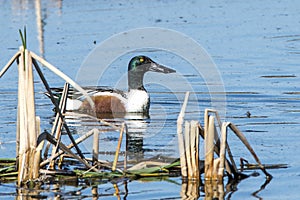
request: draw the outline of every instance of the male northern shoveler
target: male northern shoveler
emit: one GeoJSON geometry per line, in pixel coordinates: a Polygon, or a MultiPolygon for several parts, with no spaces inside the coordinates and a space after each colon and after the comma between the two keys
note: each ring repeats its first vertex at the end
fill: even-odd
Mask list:
{"type": "MultiPolygon", "coordinates": [[[[136,56],[130,60],[128,67],[128,92],[124,92],[119,90],[100,87],[89,87],[85,88],[90,95],[95,104],[94,112],[99,113],[113,114],[114,113],[142,113],[148,115],[149,113],[150,102],[150,98],[143,84],[144,74],[149,71],[163,73],[172,73],[176,72],[175,70],[168,68],[157,63],[150,59],[149,57],[140,55],[142,56],[136,56]]],[[[91,110],[90,103],[86,100],[84,100],[82,95],[77,98],[74,92],[73,98],[67,100],[67,110],[72,110],[87,111],[91,110]]]]}

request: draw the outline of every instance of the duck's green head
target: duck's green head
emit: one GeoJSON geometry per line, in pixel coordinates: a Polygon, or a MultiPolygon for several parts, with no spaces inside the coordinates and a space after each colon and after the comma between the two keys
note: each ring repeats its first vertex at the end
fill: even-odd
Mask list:
{"type": "Polygon", "coordinates": [[[128,72],[142,72],[147,73],[145,72],[150,71],[162,73],[172,73],[176,72],[175,70],[168,68],[157,63],[152,60],[149,57],[141,55],[139,56],[137,56],[133,57],[129,63],[128,70],[128,72]]]}
{"type": "Polygon", "coordinates": [[[143,78],[145,73],[149,71],[168,74],[166,73],[172,73],[177,72],[174,70],[159,64],[155,62],[148,57],[147,56],[139,55],[141,56],[136,56],[131,59],[128,66],[128,79],[129,89],[144,89],[143,84],[143,78]]]}

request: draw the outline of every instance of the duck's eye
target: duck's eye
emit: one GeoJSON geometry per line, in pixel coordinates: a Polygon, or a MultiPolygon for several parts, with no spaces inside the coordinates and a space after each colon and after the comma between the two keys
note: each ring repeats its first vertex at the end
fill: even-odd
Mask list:
{"type": "Polygon", "coordinates": [[[140,58],[139,59],[140,63],[143,63],[144,62],[144,58],[142,57],[140,58]]]}

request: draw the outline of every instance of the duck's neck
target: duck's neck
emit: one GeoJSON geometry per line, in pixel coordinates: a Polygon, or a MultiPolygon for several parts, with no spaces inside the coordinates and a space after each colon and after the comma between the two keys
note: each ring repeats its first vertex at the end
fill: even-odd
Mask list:
{"type": "Polygon", "coordinates": [[[133,90],[139,90],[146,91],[143,85],[144,73],[139,73],[131,71],[129,71],[128,74],[128,91],[133,90]]]}
{"type": "Polygon", "coordinates": [[[128,76],[128,87],[127,106],[127,112],[136,113],[143,113],[147,115],[149,114],[150,99],[149,95],[145,89],[143,85],[143,83],[144,73],[140,73],[132,71],[129,71],[128,76]]]}

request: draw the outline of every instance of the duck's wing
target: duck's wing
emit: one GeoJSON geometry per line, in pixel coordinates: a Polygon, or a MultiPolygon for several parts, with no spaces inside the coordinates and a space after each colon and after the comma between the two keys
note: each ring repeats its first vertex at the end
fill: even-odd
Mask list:
{"type": "MultiPolygon", "coordinates": [[[[101,95],[101,93],[107,93],[105,94],[109,93],[117,95],[121,95],[123,98],[127,98],[127,93],[124,92],[124,91],[110,87],[106,86],[91,86],[87,87],[83,87],[84,91],[85,89],[89,95],[94,96],[101,95]]],[[[82,94],[81,96],[83,96],[82,94]]]]}
{"type": "MultiPolygon", "coordinates": [[[[101,95],[101,93],[108,93],[121,95],[123,98],[127,98],[127,94],[124,91],[116,89],[106,86],[86,86],[88,87],[83,87],[83,88],[87,93],[90,96],[96,96],[97,94],[101,95]]],[[[68,98],[73,99],[81,100],[81,101],[85,99],[85,97],[83,94],[72,87],[70,87],[68,94],[68,98]]],[[[63,91],[63,88],[50,88],[52,93],[53,93],[54,98],[58,100],[60,99],[63,91]]],[[[49,92],[45,92],[44,94],[49,97],[51,97],[50,96],[49,92]]]]}

